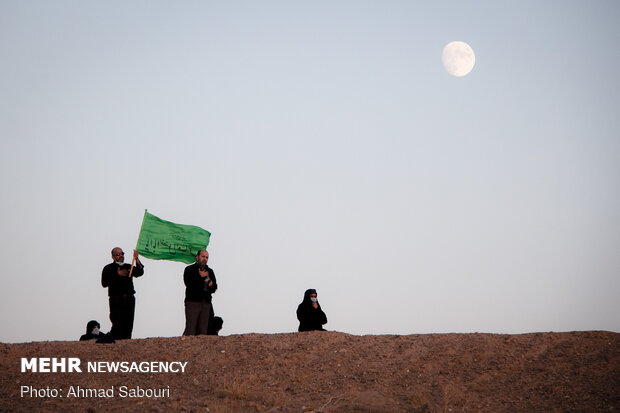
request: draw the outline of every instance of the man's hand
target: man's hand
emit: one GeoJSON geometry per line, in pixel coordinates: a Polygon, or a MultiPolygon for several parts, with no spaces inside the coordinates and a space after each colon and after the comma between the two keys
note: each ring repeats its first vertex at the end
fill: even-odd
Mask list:
{"type": "Polygon", "coordinates": [[[128,270],[121,267],[118,267],[117,272],[118,275],[121,276],[128,276],[129,273],[128,270]]]}
{"type": "Polygon", "coordinates": [[[139,267],[142,267],[142,265],[139,258],[139,251],[135,250],[134,249],[133,256],[133,257],[136,263],[139,267]]]}
{"type": "MultiPolygon", "coordinates": [[[[208,276],[208,268],[207,270],[205,266],[205,270],[202,270],[199,266],[199,274],[202,278],[206,279],[208,276]]],[[[213,281],[209,279],[208,286],[211,287],[213,286],[213,281]]]]}

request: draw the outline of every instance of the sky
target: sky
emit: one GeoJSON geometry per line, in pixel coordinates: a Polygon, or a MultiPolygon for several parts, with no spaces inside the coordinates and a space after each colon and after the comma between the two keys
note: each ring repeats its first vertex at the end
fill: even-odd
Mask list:
{"type": "MultiPolygon", "coordinates": [[[[34,1],[0,0],[0,262],[0,342],[77,340],[90,319],[99,320],[103,331],[109,331],[107,290],[100,286],[101,272],[116,245],[129,253],[136,245],[144,210],[168,221],[199,226],[211,232],[209,263],[220,285],[213,298],[214,312],[225,320],[222,335],[297,331],[296,309],[306,289],[315,288],[328,321],[324,328],[351,334],[506,333],[589,330],[620,331],[620,50],[620,2],[610,1],[333,1],[34,1]],[[477,64],[466,77],[450,76],[441,64],[442,49],[452,41],[464,41],[474,49],[477,64]]],[[[184,263],[144,259],[145,275],[134,281],[137,302],[133,338],[180,336],[184,327],[184,263]]]]}

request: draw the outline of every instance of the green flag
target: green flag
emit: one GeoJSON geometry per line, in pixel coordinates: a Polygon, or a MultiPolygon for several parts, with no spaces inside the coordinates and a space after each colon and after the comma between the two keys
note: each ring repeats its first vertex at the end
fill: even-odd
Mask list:
{"type": "Polygon", "coordinates": [[[207,231],[197,226],[176,224],[168,221],[163,220],[149,213],[146,209],[144,216],[136,248],[143,257],[158,260],[166,260],[183,262],[187,264],[195,262],[198,251],[207,247],[211,234],[207,231]]]}

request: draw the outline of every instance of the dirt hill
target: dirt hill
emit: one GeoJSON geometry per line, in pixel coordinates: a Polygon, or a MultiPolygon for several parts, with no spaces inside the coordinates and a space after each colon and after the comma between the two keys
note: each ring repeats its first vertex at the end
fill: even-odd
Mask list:
{"type": "Polygon", "coordinates": [[[156,338],[119,341],[114,344],[97,344],[93,342],[40,342],[17,344],[0,344],[0,411],[7,412],[215,412],[464,412],[620,412],[620,334],[607,332],[540,333],[519,335],[455,334],[356,336],[335,332],[306,333],[156,338]],[[87,372],[87,363],[97,361],[155,362],[187,362],[184,373],[129,372],[105,373],[87,372]],[[81,373],[21,373],[21,358],[77,358],[81,360],[81,373]],[[151,397],[129,397],[141,391],[151,393],[151,397]],[[55,397],[42,393],[58,391],[55,397]],[[112,393],[108,398],[94,393],[112,393]]]}

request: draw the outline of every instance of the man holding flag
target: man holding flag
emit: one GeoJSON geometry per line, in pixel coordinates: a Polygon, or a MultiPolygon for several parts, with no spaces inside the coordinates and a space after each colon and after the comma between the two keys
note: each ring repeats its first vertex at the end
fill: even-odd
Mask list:
{"type": "Polygon", "coordinates": [[[102,273],[101,283],[104,288],[108,288],[110,315],[110,319],[112,323],[112,328],[110,332],[114,339],[131,339],[134,320],[135,306],[135,292],[133,284],[132,277],[140,277],[144,274],[143,266],[138,257],[138,251],[134,250],[133,258],[136,264],[135,266],[124,263],[124,253],[121,248],[117,247],[111,250],[113,262],[104,267],[102,273]]]}
{"type": "Polygon", "coordinates": [[[184,271],[184,282],[186,286],[185,305],[186,326],[183,335],[196,335],[207,334],[208,325],[211,308],[212,295],[217,289],[217,284],[214,272],[207,264],[209,257],[209,253],[205,250],[200,250],[196,256],[196,262],[186,267],[184,271]]]}

